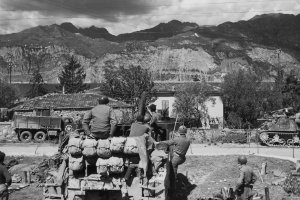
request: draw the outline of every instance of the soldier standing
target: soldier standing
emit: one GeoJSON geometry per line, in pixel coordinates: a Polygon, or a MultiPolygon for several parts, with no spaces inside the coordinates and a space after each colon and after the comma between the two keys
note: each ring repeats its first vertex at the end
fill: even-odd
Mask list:
{"type": "Polygon", "coordinates": [[[182,164],[185,162],[186,158],[185,156],[189,148],[190,144],[190,140],[186,137],[187,129],[185,126],[180,126],[178,130],[178,132],[180,135],[180,136],[171,140],[161,142],[163,143],[167,143],[169,145],[174,145],[172,161],[171,162],[174,170],[175,176],[176,178],[177,174],[178,167],[181,163],[182,164]]]}
{"type": "Polygon", "coordinates": [[[253,190],[252,192],[253,186],[253,184],[256,182],[257,178],[253,170],[250,166],[246,165],[247,164],[247,160],[246,156],[239,156],[238,158],[238,162],[240,169],[240,176],[239,176],[235,190],[237,198],[235,199],[240,200],[252,200],[254,195],[253,190]]]}

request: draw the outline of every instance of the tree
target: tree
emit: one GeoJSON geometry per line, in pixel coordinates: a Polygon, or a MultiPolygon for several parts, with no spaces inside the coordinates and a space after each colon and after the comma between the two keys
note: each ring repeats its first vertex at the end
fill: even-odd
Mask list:
{"type": "Polygon", "coordinates": [[[292,107],[297,110],[299,110],[300,106],[300,81],[299,83],[298,78],[296,75],[295,71],[292,70],[286,79],[283,88],[283,106],[286,107],[292,107]]]}
{"type": "Polygon", "coordinates": [[[32,98],[37,96],[41,96],[47,93],[46,89],[44,87],[44,82],[41,74],[40,73],[39,69],[37,69],[33,72],[32,76],[31,80],[30,78],[31,87],[28,93],[28,97],[32,98]]]}
{"type": "Polygon", "coordinates": [[[59,76],[59,80],[60,84],[59,88],[62,89],[64,89],[65,93],[77,93],[86,89],[87,87],[84,83],[84,82],[86,75],[86,74],[82,66],[77,62],[73,56],[70,59],[68,64],[63,67],[63,70],[59,76]]]}
{"type": "MultiPolygon", "coordinates": [[[[195,83],[190,83],[186,84],[181,88],[179,90],[175,95],[175,101],[173,105],[174,109],[177,114],[179,119],[184,122],[185,125],[189,125],[189,124],[192,120],[196,120],[198,125],[202,124],[201,123],[201,118],[206,117],[207,115],[207,108],[205,105],[205,103],[208,99],[208,93],[206,93],[210,90],[210,86],[207,83],[203,82],[197,82],[195,83]]],[[[210,99],[208,100],[213,100],[214,99],[210,99]]]]}
{"type": "Polygon", "coordinates": [[[248,128],[247,125],[254,125],[261,111],[263,110],[262,105],[263,98],[260,94],[260,90],[261,82],[257,75],[253,73],[247,71],[239,70],[240,71],[229,73],[224,77],[224,81],[222,85],[223,99],[225,119],[228,125],[232,128],[248,128]],[[235,127],[238,123],[242,127],[235,127]],[[241,121],[236,124],[236,120],[241,121]],[[231,121],[231,119],[235,121],[231,121]]]}
{"type": "Polygon", "coordinates": [[[11,107],[16,99],[16,95],[14,89],[8,84],[0,79],[0,108],[7,108],[11,107]]]}
{"type": "MultiPolygon", "coordinates": [[[[137,109],[140,98],[144,90],[147,94],[151,94],[153,92],[154,82],[153,84],[151,73],[146,69],[141,68],[141,66],[137,66],[131,65],[125,68],[124,65],[118,68],[108,65],[104,69],[104,76],[105,80],[103,83],[101,88],[103,93],[104,94],[115,99],[129,103],[133,105],[135,109],[137,109]]],[[[147,100],[148,102],[151,97],[148,95],[147,100]]]]}

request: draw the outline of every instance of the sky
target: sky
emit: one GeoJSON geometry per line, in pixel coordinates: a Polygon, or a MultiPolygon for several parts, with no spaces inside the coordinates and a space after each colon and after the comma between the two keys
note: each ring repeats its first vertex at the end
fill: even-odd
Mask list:
{"type": "Polygon", "coordinates": [[[168,22],[174,19],[184,22],[194,22],[200,25],[217,25],[227,21],[235,22],[241,20],[247,20],[257,15],[272,13],[300,14],[300,0],[0,0],[0,34],[6,34],[18,32],[22,30],[40,25],[60,24],[64,22],[70,22],[79,27],[89,27],[93,25],[99,27],[104,27],[111,33],[116,35],[140,30],[150,28],[159,24],[168,22]]]}

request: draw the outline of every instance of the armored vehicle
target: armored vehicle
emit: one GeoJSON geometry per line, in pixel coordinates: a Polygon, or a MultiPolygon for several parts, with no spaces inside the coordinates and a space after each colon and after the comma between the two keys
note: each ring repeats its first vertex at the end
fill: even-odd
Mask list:
{"type": "Polygon", "coordinates": [[[297,113],[297,114],[293,116],[289,116],[285,114],[277,114],[277,113],[272,115],[272,117],[265,118],[263,119],[259,119],[260,121],[264,121],[264,122],[259,131],[259,138],[262,144],[264,144],[268,146],[295,146],[299,147],[300,146],[300,142],[299,138],[300,134],[300,113],[297,113]]]}

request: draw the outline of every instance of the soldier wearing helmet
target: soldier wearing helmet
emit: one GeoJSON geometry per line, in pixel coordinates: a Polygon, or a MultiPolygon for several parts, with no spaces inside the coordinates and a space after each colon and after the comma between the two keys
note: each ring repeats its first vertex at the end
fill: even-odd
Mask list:
{"type": "Polygon", "coordinates": [[[257,178],[253,170],[250,166],[247,165],[247,160],[246,156],[239,156],[237,160],[238,163],[240,167],[240,176],[239,176],[235,190],[237,198],[237,200],[252,200],[253,197],[255,193],[251,190],[253,189],[253,184],[256,182],[257,178]]]}
{"type": "Polygon", "coordinates": [[[174,171],[176,177],[177,174],[177,170],[179,165],[184,163],[186,159],[185,156],[189,148],[190,144],[190,140],[186,137],[187,129],[186,127],[182,125],[182,126],[179,127],[177,132],[179,133],[179,137],[175,138],[171,140],[160,142],[163,143],[167,143],[169,146],[174,145],[172,161],[171,160],[174,171]]]}
{"type": "Polygon", "coordinates": [[[107,105],[109,101],[108,97],[104,96],[100,98],[99,97],[98,102],[99,104],[93,108],[89,111],[85,113],[83,120],[83,130],[84,128],[86,134],[91,137],[97,139],[107,139],[108,137],[112,137],[116,129],[117,122],[115,113],[111,107],[107,105]]]}

